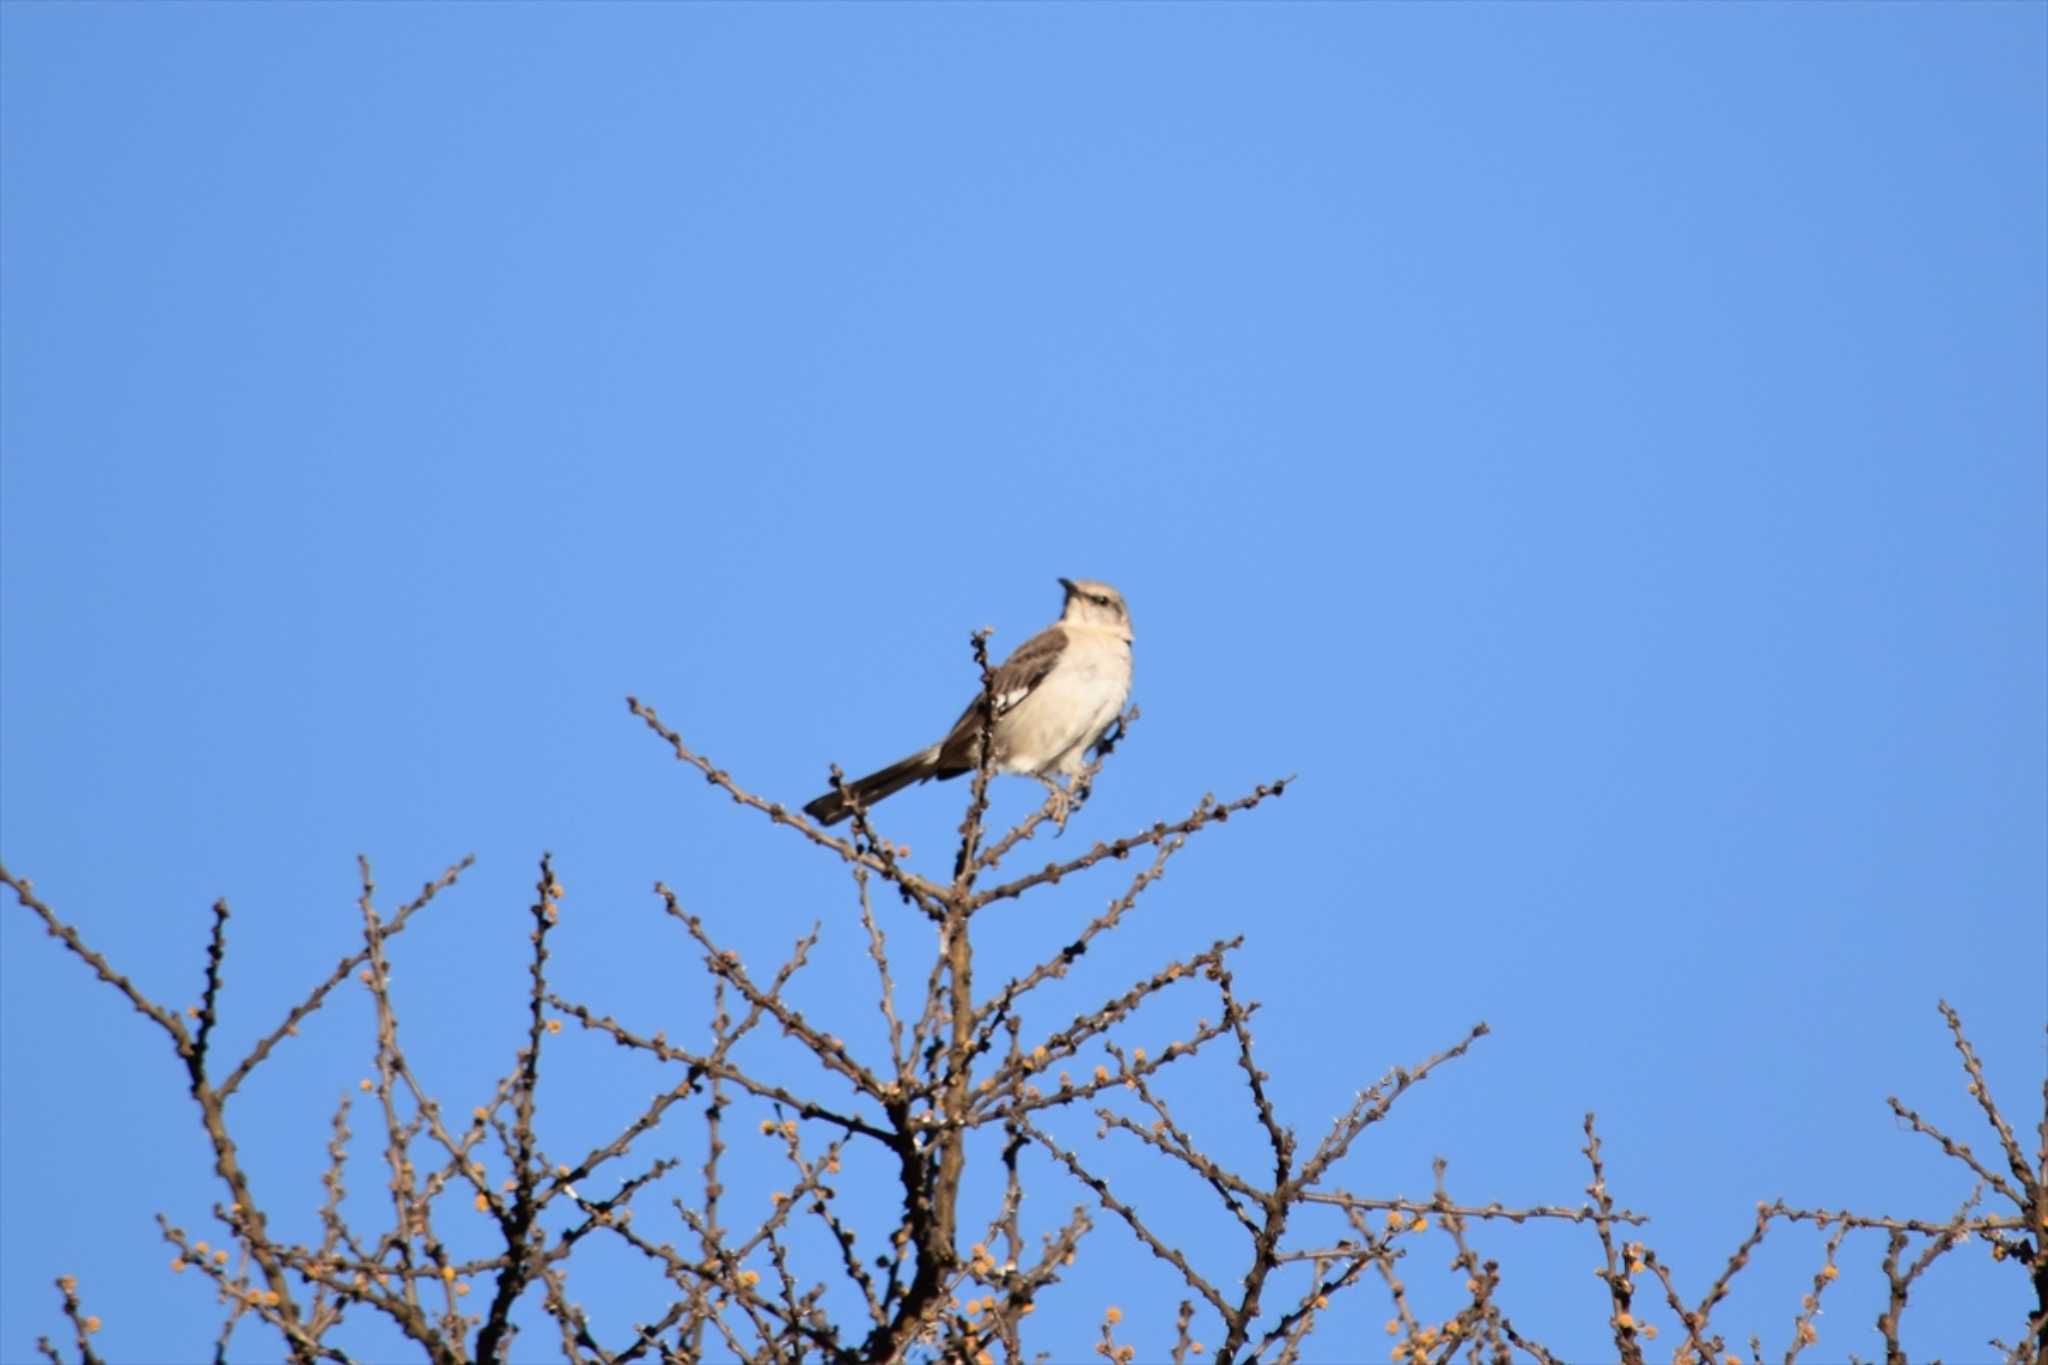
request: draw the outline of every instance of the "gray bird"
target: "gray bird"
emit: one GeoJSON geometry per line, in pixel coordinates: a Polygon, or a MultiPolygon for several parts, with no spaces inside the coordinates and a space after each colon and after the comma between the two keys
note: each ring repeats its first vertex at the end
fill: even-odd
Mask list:
{"type": "MultiPolygon", "coordinates": [[[[1100,740],[1125,706],[1132,678],[1131,626],[1124,600],[1116,589],[1099,581],[1060,579],[1066,597],[1060,619],[1022,644],[995,670],[993,682],[995,771],[1036,776],[1060,800],[1062,821],[1072,793],[1053,780],[1055,774],[1072,779],[1084,770],[1087,751],[1100,740]]],[[[979,695],[963,711],[943,739],[845,787],[867,808],[916,782],[957,777],[978,767],[979,695]]],[[[848,817],[852,810],[842,790],[820,795],[803,809],[828,827],[848,817]]]]}

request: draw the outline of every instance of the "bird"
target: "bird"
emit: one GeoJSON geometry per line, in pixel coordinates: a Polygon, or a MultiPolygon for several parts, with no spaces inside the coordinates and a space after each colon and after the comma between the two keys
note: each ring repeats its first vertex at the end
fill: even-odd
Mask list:
{"type": "MultiPolygon", "coordinates": [[[[1060,619],[1024,642],[995,670],[992,678],[994,771],[1035,776],[1053,793],[1061,827],[1078,794],[1054,781],[1055,774],[1076,779],[1086,766],[1086,756],[1119,717],[1129,694],[1132,675],[1131,622],[1124,598],[1113,586],[1094,580],[1059,578],[1065,597],[1060,619]]],[[[980,696],[974,698],[942,739],[876,772],[823,794],[804,807],[805,813],[827,827],[851,815],[853,797],[865,809],[907,787],[936,777],[943,781],[977,769],[979,757],[980,696]]]]}

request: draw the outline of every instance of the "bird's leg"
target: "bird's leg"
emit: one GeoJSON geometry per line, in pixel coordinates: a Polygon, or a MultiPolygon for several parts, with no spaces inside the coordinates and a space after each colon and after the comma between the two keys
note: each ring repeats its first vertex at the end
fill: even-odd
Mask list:
{"type": "Polygon", "coordinates": [[[1036,777],[1046,789],[1052,818],[1060,834],[1064,833],[1067,820],[1077,806],[1069,789],[1051,776],[1040,774],[1036,777]]]}
{"type": "Polygon", "coordinates": [[[1038,780],[1046,787],[1054,821],[1059,834],[1063,835],[1069,818],[1079,810],[1090,794],[1090,787],[1078,777],[1069,778],[1064,784],[1050,776],[1038,774],[1038,780]]]}

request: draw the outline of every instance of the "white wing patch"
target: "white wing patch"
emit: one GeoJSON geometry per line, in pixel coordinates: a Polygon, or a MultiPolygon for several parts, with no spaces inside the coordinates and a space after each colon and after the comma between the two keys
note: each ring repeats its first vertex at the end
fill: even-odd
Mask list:
{"type": "Polygon", "coordinates": [[[1028,687],[1022,687],[996,693],[993,698],[996,715],[1001,715],[1011,710],[1036,689],[1028,687]]]}

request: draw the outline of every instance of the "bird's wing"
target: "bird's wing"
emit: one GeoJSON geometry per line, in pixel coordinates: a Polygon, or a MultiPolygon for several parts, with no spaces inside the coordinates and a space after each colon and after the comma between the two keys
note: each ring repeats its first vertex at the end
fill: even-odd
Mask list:
{"type": "MultiPolygon", "coordinates": [[[[995,713],[999,717],[1014,708],[1049,676],[1069,643],[1064,627],[1056,623],[1027,640],[994,670],[992,685],[995,713]]],[[[948,746],[954,739],[971,739],[977,729],[980,699],[978,695],[965,708],[947,737],[948,746]]]]}

